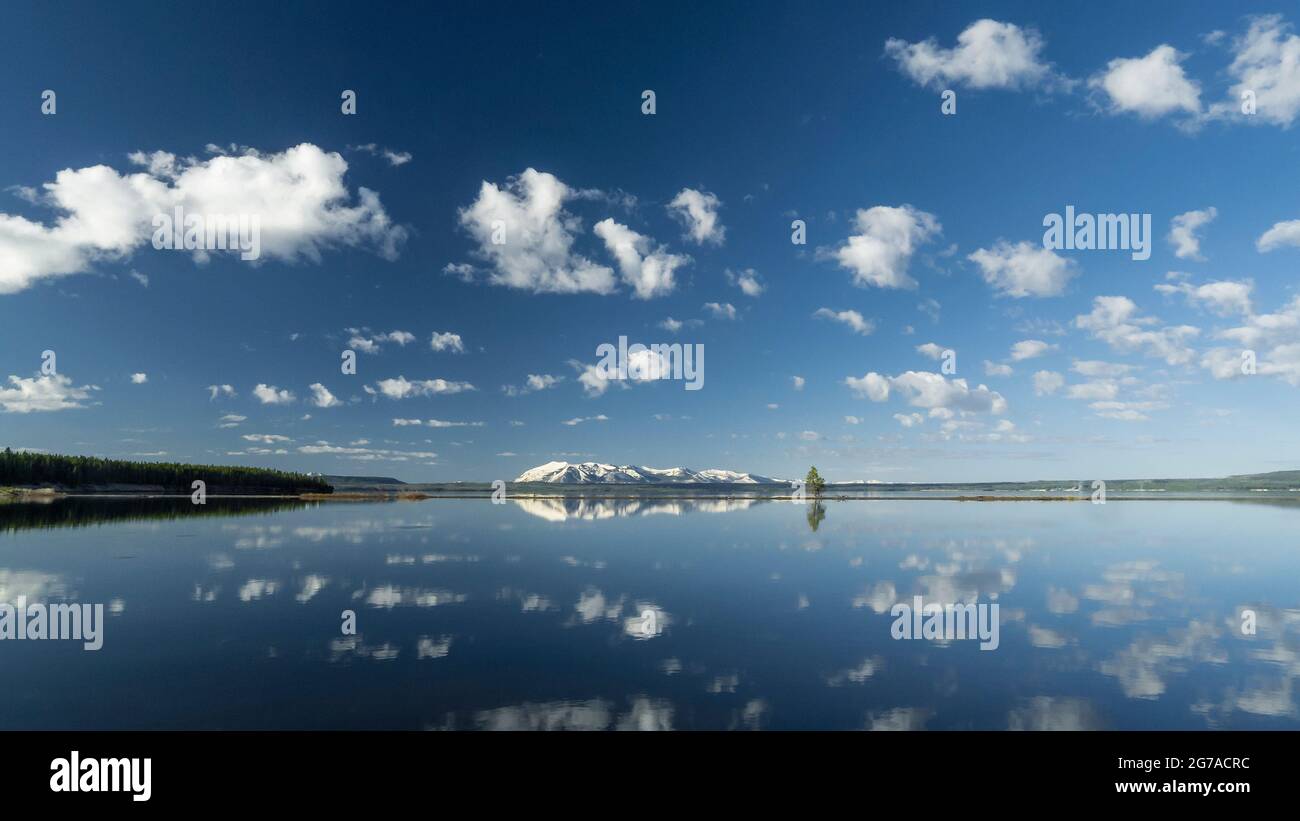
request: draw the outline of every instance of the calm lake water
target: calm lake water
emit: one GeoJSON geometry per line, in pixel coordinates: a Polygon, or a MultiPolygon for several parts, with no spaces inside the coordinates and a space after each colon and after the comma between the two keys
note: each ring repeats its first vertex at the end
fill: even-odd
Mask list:
{"type": "Polygon", "coordinates": [[[0,703],[0,728],[750,729],[901,729],[1300,728],[1294,684],[1300,672],[1300,504],[1229,501],[1112,501],[1107,503],[900,501],[832,502],[816,507],[785,502],[536,500],[494,505],[485,499],[309,504],[211,501],[199,515],[187,500],[78,500],[0,507],[0,600],[103,602],[103,648],[90,653],[73,641],[0,640],[7,695],[0,703]],[[977,641],[894,640],[890,607],[918,595],[930,600],[999,604],[1000,646],[982,652],[977,641]],[[1243,633],[1243,608],[1255,611],[1255,635],[1243,633]],[[346,610],[355,612],[356,635],[341,633],[346,610]]]}

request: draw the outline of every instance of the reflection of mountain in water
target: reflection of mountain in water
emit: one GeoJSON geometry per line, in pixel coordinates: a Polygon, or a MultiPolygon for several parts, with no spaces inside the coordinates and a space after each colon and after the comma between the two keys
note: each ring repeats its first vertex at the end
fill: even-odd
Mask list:
{"type": "Polygon", "coordinates": [[[722,513],[748,509],[763,500],[750,499],[673,499],[633,498],[603,499],[576,497],[559,498],[518,498],[511,500],[527,513],[551,521],[565,521],[571,519],[593,520],[658,514],[677,515],[694,512],[722,513]]]}

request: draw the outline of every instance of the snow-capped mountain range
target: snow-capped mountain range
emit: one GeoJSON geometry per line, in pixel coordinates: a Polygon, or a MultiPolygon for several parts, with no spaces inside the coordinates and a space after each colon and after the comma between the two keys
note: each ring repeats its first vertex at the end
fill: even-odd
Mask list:
{"type": "Polygon", "coordinates": [[[574,484],[666,484],[681,483],[704,484],[789,484],[783,480],[754,474],[715,469],[696,471],[681,467],[659,469],[633,465],[620,466],[591,462],[576,464],[560,461],[554,461],[529,469],[516,478],[515,482],[540,482],[574,484]]]}

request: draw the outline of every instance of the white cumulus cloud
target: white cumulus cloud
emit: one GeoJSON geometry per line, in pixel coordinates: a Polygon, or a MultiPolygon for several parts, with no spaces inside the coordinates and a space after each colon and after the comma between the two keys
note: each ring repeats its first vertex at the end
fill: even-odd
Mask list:
{"type": "Polygon", "coordinates": [[[703,308],[711,313],[715,318],[733,320],[736,318],[737,314],[736,308],[731,303],[724,303],[710,302],[704,304],[703,308]]]}
{"type": "Polygon", "coordinates": [[[1233,42],[1234,58],[1227,72],[1236,82],[1229,88],[1229,98],[1213,107],[1213,113],[1218,116],[1241,117],[1250,123],[1262,123],[1290,127],[1300,114],[1300,39],[1280,15],[1265,15],[1252,18],[1247,32],[1233,42]],[[1241,110],[1243,97],[1248,92],[1254,95],[1256,113],[1243,117],[1241,110]]]}
{"type": "MultiPolygon", "coordinates": [[[[442,378],[411,381],[400,375],[398,377],[380,380],[375,384],[378,392],[391,399],[398,400],[411,397],[453,394],[475,390],[474,386],[467,382],[446,380],[442,378]]],[[[372,394],[374,389],[368,389],[372,394]]]]}
{"type": "Polygon", "coordinates": [[[277,388],[276,386],[260,383],[254,387],[253,395],[263,404],[275,405],[292,403],[295,399],[294,394],[287,389],[283,390],[277,388]]]}
{"type": "Polygon", "coordinates": [[[1173,218],[1168,239],[1174,248],[1175,255],[1182,259],[1201,260],[1200,249],[1200,239],[1197,235],[1198,230],[1216,218],[1218,209],[1210,207],[1205,209],[1188,211],[1173,218]]]}
{"type": "Polygon", "coordinates": [[[347,347],[369,354],[375,354],[379,353],[383,345],[390,342],[403,347],[415,340],[415,335],[407,331],[397,330],[386,333],[371,333],[368,328],[346,328],[346,332],[350,334],[347,347]]]}
{"type": "Polygon", "coordinates": [[[1038,339],[1028,339],[1019,341],[1013,344],[1010,351],[1010,356],[1013,361],[1021,361],[1041,356],[1057,347],[1057,346],[1038,339]]]}
{"type": "Polygon", "coordinates": [[[1004,241],[1000,241],[989,249],[979,249],[967,257],[980,267],[984,280],[1001,295],[1017,298],[1030,297],[1050,297],[1060,295],[1076,272],[1073,261],[1059,256],[1049,249],[1023,241],[1013,245],[1004,241]]]}
{"type": "Polygon", "coordinates": [[[849,236],[844,245],[828,253],[844,268],[852,272],[855,285],[914,290],[918,284],[908,273],[910,261],[918,247],[941,233],[942,228],[935,216],[905,204],[901,206],[879,206],[857,211],[855,219],[856,234],[849,236]]]}
{"type": "Polygon", "coordinates": [[[729,281],[739,287],[745,295],[756,298],[764,292],[765,288],[755,270],[751,268],[736,272],[727,269],[726,274],[729,281]]]}
{"type": "Polygon", "coordinates": [[[1251,295],[1253,288],[1253,283],[1249,281],[1238,281],[1225,280],[1210,282],[1197,286],[1187,282],[1157,284],[1154,289],[1163,294],[1182,294],[1191,303],[1208,309],[1222,316],[1251,314],[1251,295]]]}
{"type": "Polygon", "coordinates": [[[552,388],[564,381],[564,377],[547,374],[529,374],[523,386],[505,385],[502,389],[507,396],[519,396],[552,388]]]}
{"type": "Polygon", "coordinates": [[[1074,323],[1075,327],[1091,332],[1093,337],[1109,344],[1117,351],[1126,352],[1142,351],[1149,356],[1161,358],[1171,365],[1187,364],[1194,357],[1194,351],[1186,344],[1200,333],[1194,326],[1161,326],[1157,319],[1140,315],[1137,305],[1126,296],[1100,296],[1094,298],[1092,311],[1088,314],[1076,316],[1074,323]]]}
{"type": "Polygon", "coordinates": [[[1300,247],[1300,220],[1281,221],[1274,225],[1258,238],[1256,245],[1258,252],[1265,253],[1286,246],[1300,247]]]}
{"type": "Polygon", "coordinates": [[[688,238],[701,245],[708,244],[721,245],[725,238],[725,228],[719,220],[718,211],[722,203],[715,194],[684,187],[667,206],[669,213],[681,222],[686,229],[688,238]]]}
{"type": "Polygon", "coordinates": [[[9,387],[0,387],[0,410],[7,413],[47,412],[86,407],[84,402],[90,398],[90,392],[97,389],[92,385],[75,386],[70,378],[60,373],[26,378],[13,375],[8,376],[9,387]]]}
{"type": "Polygon", "coordinates": [[[486,180],[482,182],[477,199],[459,211],[460,224],[477,244],[477,254],[492,266],[488,280],[494,284],[541,293],[568,293],[589,292],[608,294],[615,290],[616,283],[612,269],[593,262],[573,250],[575,234],[582,230],[581,221],[564,209],[564,203],[580,194],[549,173],[528,168],[521,174],[508,180],[504,188],[486,180]]]}
{"type": "Polygon", "coordinates": [[[465,350],[461,335],[450,332],[438,332],[434,331],[432,335],[430,342],[431,349],[438,352],[445,351],[450,351],[462,354],[465,350]]]}
{"type": "Polygon", "coordinates": [[[909,371],[896,376],[885,376],[871,371],[863,377],[847,377],[844,383],[856,394],[876,402],[886,401],[893,391],[905,397],[912,406],[931,410],[933,415],[944,416],[943,412],[982,413],[1002,414],[1008,406],[1004,397],[982,385],[971,388],[965,379],[949,379],[941,374],[922,371],[909,371]]]}
{"type": "Polygon", "coordinates": [[[915,350],[925,356],[934,360],[939,360],[942,356],[945,348],[937,343],[931,342],[916,346],[915,350]]]}
{"type": "MultiPolygon", "coordinates": [[[[42,279],[84,272],[98,262],[123,260],[153,241],[155,216],[173,216],[178,207],[189,217],[256,217],[260,228],[260,254],[285,261],[320,260],[324,251],[337,247],[371,246],[384,258],[394,259],[408,232],[393,224],[375,192],[361,186],[354,197],[342,180],[349,166],[339,154],[305,143],[279,153],[264,154],[248,148],[238,155],[220,155],[203,160],[178,158],[166,152],[135,152],[129,159],[146,170],[124,174],[106,165],[63,169],[52,182],[44,182],[38,202],[57,212],[53,222],[36,222],[23,217],[0,213],[0,293],[15,293],[42,279]]],[[[193,251],[196,261],[206,261],[207,251],[193,251]]]]}
{"type": "Polygon", "coordinates": [[[896,61],[901,71],[918,84],[937,88],[949,85],[964,85],[979,89],[993,88],[1008,89],[1034,88],[1052,79],[1051,67],[1041,59],[1043,40],[1035,30],[989,19],[979,19],[959,34],[955,48],[941,48],[933,38],[913,44],[893,37],[886,42],[885,53],[896,61]]]}
{"type": "Polygon", "coordinates": [[[617,262],[623,281],[632,287],[636,298],[648,299],[672,293],[677,285],[674,278],[676,270],[690,261],[690,257],[669,253],[664,246],[656,246],[651,239],[610,218],[606,218],[594,226],[594,233],[604,241],[607,249],[617,262]]]}
{"type": "Polygon", "coordinates": [[[1168,45],[1160,45],[1141,58],[1119,58],[1111,60],[1104,71],[1090,79],[1089,86],[1106,94],[1112,113],[1128,112],[1150,120],[1179,110],[1195,116],[1201,110],[1199,85],[1185,76],[1181,63],[1186,56],[1168,45]]]}
{"type": "Polygon", "coordinates": [[[329,408],[338,406],[343,404],[321,383],[313,383],[310,387],[313,395],[311,400],[313,405],[319,408],[329,408]]]}
{"type": "Polygon", "coordinates": [[[824,318],[844,324],[851,328],[854,332],[863,335],[870,335],[875,329],[875,322],[866,319],[856,310],[835,311],[829,308],[822,307],[812,315],[817,318],[824,318]]]}

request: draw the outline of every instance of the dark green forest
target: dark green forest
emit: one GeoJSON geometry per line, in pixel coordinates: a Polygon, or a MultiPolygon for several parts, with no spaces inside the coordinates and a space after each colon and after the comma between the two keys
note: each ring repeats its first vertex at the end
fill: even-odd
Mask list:
{"type": "Polygon", "coordinates": [[[53,486],[69,489],[116,484],[160,486],[169,491],[190,493],[194,480],[205,481],[207,493],[227,492],[330,493],[333,489],[322,477],[260,468],[172,463],[137,462],[94,457],[18,452],[6,448],[0,455],[0,486],[53,486]]]}

